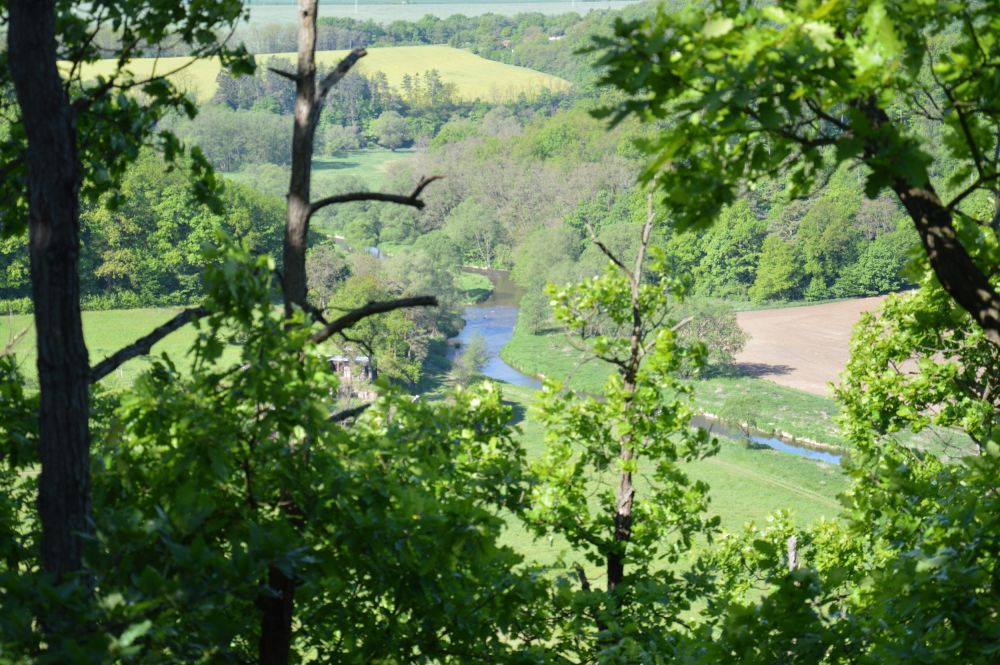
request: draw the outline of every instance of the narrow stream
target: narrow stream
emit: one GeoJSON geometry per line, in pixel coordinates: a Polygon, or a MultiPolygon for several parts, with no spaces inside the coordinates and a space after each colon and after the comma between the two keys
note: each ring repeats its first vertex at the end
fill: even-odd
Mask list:
{"type": "MultiPolygon", "coordinates": [[[[499,355],[501,349],[511,339],[517,316],[517,304],[524,291],[511,281],[506,271],[481,271],[489,277],[494,285],[494,292],[487,300],[465,308],[463,314],[465,325],[460,334],[455,339],[449,355],[453,359],[476,334],[482,335],[486,342],[489,359],[481,371],[484,376],[504,382],[536,389],[541,389],[541,382],[533,377],[523,374],[503,361],[499,355]]],[[[841,455],[792,443],[760,433],[751,433],[750,440],[751,444],[835,465],[840,465],[841,455]]],[[[747,438],[744,434],[728,428],[720,423],[701,416],[692,419],[692,426],[704,428],[717,436],[739,441],[747,438]]]]}

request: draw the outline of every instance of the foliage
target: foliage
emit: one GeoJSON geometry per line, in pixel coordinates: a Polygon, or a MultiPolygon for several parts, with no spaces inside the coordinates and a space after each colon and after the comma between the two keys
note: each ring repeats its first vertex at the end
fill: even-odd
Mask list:
{"type": "Polygon", "coordinates": [[[459,385],[468,386],[481,371],[489,359],[489,355],[485,338],[477,332],[467,343],[458,358],[454,361],[450,377],[453,382],[459,385]]]}
{"type": "MultiPolygon", "coordinates": [[[[787,180],[791,196],[802,196],[824,181],[835,165],[864,165],[865,193],[872,199],[888,188],[906,210],[923,243],[930,264],[947,292],[985,328],[993,344],[1000,344],[1000,297],[988,280],[995,253],[994,209],[981,204],[992,195],[998,167],[995,130],[1000,113],[993,104],[998,46],[990,37],[998,17],[993,3],[859,1],[850,3],[782,2],[759,5],[717,0],[670,14],[661,9],[646,19],[616,23],[614,37],[597,39],[593,48],[602,52],[603,80],[626,95],[600,112],[616,122],[631,115],[664,120],[665,129],[643,143],[651,156],[642,177],[655,183],[682,227],[705,226],[736,202],[744,184],[756,187],[779,172],[787,180]]],[[[818,280],[828,283],[826,264],[851,247],[842,211],[835,207],[806,227],[810,235],[826,238],[807,259],[818,280]]]]}
{"type": "Polygon", "coordinates": [[[563,289],[551,289],[556,319],[585,340],[594,355],[612,362],[618,371],[610,375],[600,398],[563,391],[557,382],[547,381],[540,400],[541,417],[546,429],[545,452],[531,467],[537,478],[526,523],[540,536],[560,535],[589,566],[606,565],[607,591],[593,589],[587,574],[578,561],[563,591],[574,609],[554,646],[560,653],[582,653],[598,662],[635,662],[669,657],[684,626],[681,617],[704,591],[708,580],[697,574],[680,574],[674,569],[688,553],[696,536],[710,537],[719,520],[705,516],[707,485],[690,480],[682,464],[713,454],[716,445],[703,430],[689,429],[691,389],[675,376],[687,352],[678,345],[669,323],[674,308],[669,295],[678,287],[663,274],[663,261],[653,261],[651,279],[645,282],[641,266],[633,274],[610,264],[604,274],[563,289]],[[590,322],[597,316],[611,321],[609,333],[592,335],[590,322]],[[633,476],[648,479],[640,489],[632,485],[633,476]]]}
{"type": "Polygon", "coordinates": [[[370,129],[377,142],[382,146],[394,150],[403,147],[412,139],[409,126],[402,116],[393,111],[387,111],[379,115],[372,123],[370,129]]]}
{"type": "MultiPolygon", "coordinates": [[[[518,470],[523,454],[505,426],[511,416],[492,385],[457,393],[448,401],[424,405],[388,390],[349,430],[329,421],[329,394],[337,380],[306,327],[290,328],[271,302],[273,263],[266,257],[253,258],[247,247],[228,244],[208,253],[208,318],[199,323],[191,374],[180,373],[168,356],[161,357],[131,390],[95,412],[94,538],[90,544],[89,570],[100,597],[61,642],[40,644],[36,625],[18,620],[24,608],[43,614],[46,603],[69,603],[73,588],[48,591],[28,543],[37,536],[32,503],[6,484],[30,484],[31,475],[3,472],[4,502],[0,504],[0,529],[21,535],[7,540],[0,570],[5,605],[0,633],[5,655],[62,661],[239,662],[255,658],[260,608],[268,597],[268,564],[273,562],[296,580],[295,658],[322,651],[339,660],[405,660],[431,656],[443,662],[466,662],[473,656],[503,661],[532,650],[500,638],[531,619],[544,592],[527,574],[515,572],[520,557],[497,542],[503,523],[494,513],[501,504],[514,508],[524,492],[518,470]],[[238,358],[225,360],[220,354],[233,330],[245,340],[238,358]]],[[[5,464],[23,465],[31,461],[13,453],[30,443],[34,422],[7,358],[1,358],[0,402],[5,464]]]]}
{"type": "MultiPolygon", "coordinates": [[[[127,8],[116,0],[105,0],[78,8],[64,2],[58,6],[56,59],[69,64],[65,76],[65,89],[78,103],[76,126],[80,138],[78,150],[84,176],[80,194],[89,202],[108,194],[111,205],[120,202],[114,193],[118,181],[143,148],[156,145],[170,163],[185,153],[183,147],[170,129],[158,125],[171,111],[194,117],[198,110],[181,86],[163,76],[137,75],[128,65],[148,52],[155,52],[168,29],[196,60],[217,55],[220,67],[238,74],[250,72],[253,64],[243,47],[232,48],[217,40],[215,30],[233,27],[242,16],[243,6],[238,2],[223,2],[189,12],[181,5],[150,12],[147,3],[135,3],[127,8]],[[117,31],[117,43],[106,49],[89,37],[97,27],[117,31]],[[97,76],[84,74],[86,66],[110,55],[109,66],[97,76]],[[129,15],[142,15],[143,21],[125,20],[129,15]]],[[[27,218],[27,199],[24,192],[26,164],[23,158],[26,140],[20,110],[12,95],[5,96],[5,131],[0,132],[0,163],[17,167],[3,178],[3,199],[11,204],[0,223],[0,237],[8,238],[24,231],[27,218]]],[[[194,189],[197,196],[207,202],[211,197],[214,183],[197,148],[189,153],[196,173],[205,176],[194,189]]],[[[9,92],[11,83],[11,70],[5,66],[0,74],[0,81],[9,92]]]]}

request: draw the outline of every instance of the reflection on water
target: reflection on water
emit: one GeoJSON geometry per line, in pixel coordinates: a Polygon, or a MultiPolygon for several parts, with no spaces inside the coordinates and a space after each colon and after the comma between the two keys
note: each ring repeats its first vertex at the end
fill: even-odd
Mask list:
{"type": "MultiPolygon", "coordinates": [[[[840,465],[842,455],[836,454],[798,444],[791,444],[780,439],[763,435],[759,434],[751,434],[750,439],[753,444],[767,447],[776,450],[835,465],[840,465]]],[[[742,432],[736,431],[723,425],[717,421],[711,420],[702,416],[694,416],[691,421],[692,426],[708,430],[715,436],[738,440],[746,440],[746,435],[742,432]]]]}

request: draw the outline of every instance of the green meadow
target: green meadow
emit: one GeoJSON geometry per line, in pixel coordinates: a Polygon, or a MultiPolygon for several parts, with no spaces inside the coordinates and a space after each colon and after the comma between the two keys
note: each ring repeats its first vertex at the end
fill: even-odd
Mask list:
{"type": "MultiPolygon", "coordinates": [[[[705,481],[710,487],[709,514],[719,516],[723,530],[734,532],[750,521],[762,526],[771,514],[779,510],[787,510],[795,522],[804,525],[822,518],[836,519],[841,511],[837,496],[847,488],[848,482],[840,467],[768,449],[749,448],[742,443],[720,438],[720,448],[717,455],[689,464],[686,470],[693,479],[705,481]]],[[[529,461],[542,454],[544,447],[544,431],[535,414],[534,405],[538,393],[528,388],[504,384],[502,390],[505,400],[513,409],[529,461]]],[[[531,560],[546,564],[555,563],[565,551],[565,545],[560,542],[534,538],[518,525],[511,525],[506,540],[531,560]]],[[[641,501],[644,484],[641,477],[637,480],[637,500],[641,501]]]]}

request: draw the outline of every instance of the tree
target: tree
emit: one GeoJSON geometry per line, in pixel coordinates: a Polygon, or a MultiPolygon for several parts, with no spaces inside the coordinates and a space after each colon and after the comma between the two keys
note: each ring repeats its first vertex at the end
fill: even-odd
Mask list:
{"type": "Polygon", "coordinates": [[[712,228],[703,240],[704,254],[695,272],[695,278],[699,288],[718,296],[734,295],[743,296],[754,282],[761,250],[766,234],[766,223],[756,218],[745,198],[723,212],[718,224],[712,228]]]}
{"type": "MultiPolygon", "coordinates": [[[[136,157],[141,146],[157,142],[170,160],[180,154],[179,142],[169,131],[158,131],[157,123],[171,108],[194,115],[194,105],[164,76],[138,80],[127,71],[130,59],[154,50],[168,25],[196,58],[219,55],[226,66],[245,71],[249,65],[241,49],[231,49],[216,40],[216,31],[232,27],[242,15],[240,3],[214,4],[192,13],[182,5],[152,8],[146,3],[94,3],[83,8],[50,0],[36,1],[20,0],[6,4],[7,45],[2,84],[14,86],[16,130],[1,145],[4,197],[8,205],[0,223],[4,237],[28,229],[41,391],[38,441],[41,465],[38,491],[43,571],[64,582],[82,567],[82,544],[90,530],[89,389],[91,378],[88,354],[83,338],[79,304],[80,194],[91,199],[114,188],[126,165],[136,157]],[[111,73],[92,82],[84,81],[82,65],[107,55],[89,37],[94,30],[109,24],[118,32],[111,55],[116,61],[111,73]]],[[[60,625],[58,613],[42,619],[50,628],[60,625]]],[[[205,164],[195,152],[195,166],[203,172],[205,164]]],[[[211,180],[205,180],[200,191],[207,195],[211,180]]]]}
{"type": "Polygon", "coordinates": [[[499,259],[509,251],[505,244],[506,238],[505,230],[493,211],[488,210],[470,198],[461,203],[449,213],[444,230],[464,251],[465,255],[475,266],[490,269],[497,267],[499,259]]]}
{"type": "Polygon", "coordinates": [[[394,111],[386,111],[373,121],[370,129],[379,144],[393,151],[403,146],[412,139],[409,125],[405,119],[394,111]]]}
{"type": "Polygon", "coordinates": [[[527,523],[538,535],[561,535],[588,565],[604,567],[605,590],[593,589],[588,571],[576,561],[573,579],[564,581],[567,606],[572,608],[552,647],[553,651],[603,662],[652,662],[671,651],[696,588],[704,581],[697,572],[681,575],[653,568],[679,563],[696,535],[712,534],[719,520],[704,516],[706,485],[689,479],[681,463],[710,455],[716,447],[704,430],[690,429],[690,387],[676,376],[687,353],[677,342],[674,297],[682,288],[665,270],[667,264],[655,259],[647,266],[647,250],[655,219],[650,198],[648,217],[640,232],[639,248],[632,268],[608,250],[609,264],[603,274],[562,289],[550,288],[556,317],[593,355],[615,367],[600,398],[564,392],[557,383],[547,382],[541,398],[542,418],[546,428],[546,451],[531,467],[536,476],[527,523]],[[604,331],[593,335],[591,323],[597,316],[608,320],[604,331]],[[640,487],[633,479],[640,475],[646,480],[640,487]]]}
{"type": "Polygon", "coordinates": [[[758,303],[774,299],[788,299],[797,288],[801,280],[798,257],[790,243],[774,235],[766,237],[763,245],[754,283],[749,290],[748,294],[753,301],[758,303]]]}
{"type": "Polygon", "coordinates": [[[794,194],[806,192],[832,164],[853,163],[867,167],[866,194],[874,199],[884,188],[892,191],[910,217],[939,282],[1000,347],[1000,296],[990,277],[989,238],[994,236],[995,205],[974,209],[977,197],[993,200],[1000,165],[995,128],[1000,124],[1000,110],[995,103],[993,70],[1000,56],[1000,45],[985,38],[997,16],[992,3],[894,3],[877,0],[832,4],[782,2],[762,7],[720,0],[707,5],[616,24],[613,37],[599,39],[594,48],[602,51],[603,81],[622,89],[627,100],[602,112],[618,121],[632,114],[666,119],[666,128],[648,145],[655,156],[644,176],[655,181],[682,224],[702,226],[713,221],[724,206],[732,204],[743,184],[754,183],[779,170],[789,169],[794,194]],[[949,35],[947,46],[930,39],[927,35],[949,35]],[[934,130],[920,133],[910,129],[921,124],[934,130]],[[934,168],[947,160],[953,168],[934,168]]]}
{"type": "Polygon", "coordinates": [[[467,343],[461,353],[455,361],[451,373],[452,380],[459,385],[468,386],[481,371],[489,359],[489,355],[485,338],[477,332],[467,343]]]}
{"type": "Polygon", "coordinates": [[[356,150],[360,148],[360,144],[356,127],[347,127],[339,125],[328,125],[323,134],[323,145],[325,153],[331,156],[342,156],[352,150],[356,150]]]}
{"type": "Polygon", "coordinates": [[[732,307],[726,303],[707,299],[690,297],[681,304],[679,315],[682,320],[687,319],[687,323],[679,328],[677,335],[679,343],[692,348],[699,347],[704,350],[704,357],[699,359],[697,365],[684,365],[684,372],[690,374],[696,370],[717,372],[735,362],[735,357],[744,347],[749,337],[739,325],[736,314],[732,307]]]}

